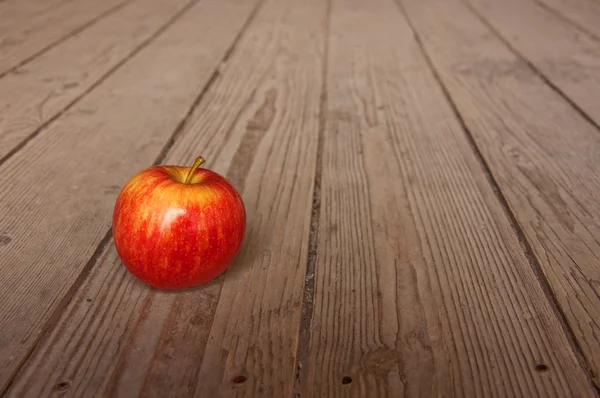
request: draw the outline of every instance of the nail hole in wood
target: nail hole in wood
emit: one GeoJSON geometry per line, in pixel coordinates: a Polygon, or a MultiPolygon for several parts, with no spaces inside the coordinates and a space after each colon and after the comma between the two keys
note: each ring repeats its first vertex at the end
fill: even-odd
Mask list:
{"type": "Polygon", "coordinates": [[[342,384],[344,384],[344,385],[352,383],[352,378],[348,376],[344,376],[342,380],[342,384]]]}
{"type": "Polygon", "coordinates": [[[536,371],[540,372],[541,373],[547,372],[549,369],[549,367],[545,364],[537,364],[535,367],[536,371]]]}
{"type": "Polygon", "coordinates": [[[237,384],[241,384],[245,382],[246,381],[246,377],[242,375],[238,375],[240,376],[237,376],[232,379],[233,383],[237,384]]]}
{"type": "Polygon", "coordinates": [[[55,391],[63,391],[67,390],[70,386],[70,383],[65,381],[57,383],[54,387],[55,391]]]}

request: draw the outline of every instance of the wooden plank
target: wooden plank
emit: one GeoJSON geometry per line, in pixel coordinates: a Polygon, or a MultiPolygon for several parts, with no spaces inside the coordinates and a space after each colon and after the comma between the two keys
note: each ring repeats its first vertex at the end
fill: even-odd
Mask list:
{"type": "Polygon", "coordinates": [[[0,78],[14,68],[26,62],[65,37],[72,35],[121,7],[131,0],[106,0],[102,1],[86,0],[74,0],[61,3],[59,6],[50,8],[44,12],[28,16],[25,20],[20,20],[3,32],[0,38],[0,78]]]}
{"type": "Polygon", "coordinates": [[[418,2],[413,0],[403,0],[435,66],[464,120],[506,200],[534,255],[534,267],[539,270],[539,277],[549,283],[553,299],[558,303],[597,383],[600,384],[600,252],[600,205],[597,199],[600,189],[600,179],[597,172],[600,137],[599,131],[588,123],[509,50],[462,4],[455,0],[418,2]]]}
{"type": "Polygon", "coordinates": [[[40,0],[18,1],[6,1],[0,1],[0,38],[7,34],[11,29],[20,24],[23,24],[35,17],[62,5],[66,1],[73,1],[71,0],[40,0]]]}
{"type": "MultiPolygon", "coordinates": [[[[308,349],[300,364],[301,396],[438,397],[591,397],[595,395],[521,247],[509,220],[481,166],[398,7],[392,0],[333,0],[327,78],[327,119],[324,138],[318,254],[314,272],[314,309],[312,323],[304,325],[310,338],[308,349]]],[[[474,54],[486,53],[485,46],[473,47],[474,54]]]]}
{"type": "Polygon", "coordinates": [[[167,293],[148,289],[133,279],[122,267],[112,244],[83,283],[53,329],[38,347],[14,384],[13,396],[39,395],[64,382],[75,396],[98,391],[107,396],[239,396],[290,397],[295,377],[295,359],[310,224],[312,189],[316,158],[326,4],[320,1],[272,0],[264,4],[188,122],[166,158],[165,163],[191,162],[200,153],[208,159],[208,167],[227,176],[243,195],[248,215],[248,234],[241,253],[230,271],[208,286],[182,293],[167,293]],[[248,379],[243,383],[235,384],[231,380],[241,374],[248,379]]]}
{"type": "Polygon", "coordinates": [[[536,0],[537,3],[564,18],[590,35],[596,38],[596,40],[600,40],[600,24],[597,22],[600,21],[600,2],[593,0],[536,0]]]}
{"type": "Polygon", "coordinates": [[[555,86],[567,96],[598,125],[600,125],[600,108],[597,104],[600,100],[600,42],[582,33],[576,28],[546,9],[531,1],[511,0],[499,1],[489,0],[464,0],[480,15],[489,22],[498,33],[510,46],[527,60],[555,86]]]}
{"type": "Polygon", "coordinates": [[[160,0],[138,0],[78,35],[65,42],[0,80],[0,161],[17,150],[38,133],[45,124],[57,117],[65,108],[70,106],[92,89],[161,31],[163,27],[191,0],[180,0],[167,2],[160,0]]]}
{"type": "Polygon", "coordinates": [[[40,0],[18,1],[5,1],[0,1],[0,16],[3,16],[0,20],[0,33],[5,33],[4,28],[10,26],[25,22],[29,18],[60,6],[64,3],[73,0],[40,0]]]}
{"type": "Polygon", "coordinates": [[[62,309],[70,298],[69,290],[80,274],[94,266],[96,247],[107,241],[114,202],[121,185],[135,172],[153,162],[159,152],[169,145],[171,135],[210,78],[252,9],[252,3],[239,0],[203,0],[176,21],[160,36],[85,98],[0,167],[0,232],[2,239],[0,250],[0,298],[3,304],[0,308],[0,385],[4,386],[39,337],[41,330],[54,312],[62,309]]]}

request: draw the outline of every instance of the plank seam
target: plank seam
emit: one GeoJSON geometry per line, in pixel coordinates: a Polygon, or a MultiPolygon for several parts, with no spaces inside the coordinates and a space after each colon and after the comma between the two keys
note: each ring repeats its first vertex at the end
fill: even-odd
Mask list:
{"type": "Polygon", "coordinates": [[[72,37],[78,34],[119,10],[123,8],[127,5],[139,0],[127,0],[122,2],[100,14],[68,33],[64,36],[56,40],[13,66],[0,73],[0,79],[17,69],[24,66],[28,63],[71,38],[72,37]]]}
{"type": "Polygon", "coordinates": [[[425,58],[427,63],[460,125],[474,154],[484,173],[496,197],[504,211],[535,276],[558,322],[561,326],[575,356],[586,375],[591,386],[600,394],[600,388],[595,382],[595,376],[583,354],[583,350],[567,320],[566,316],[562,310],[557,299],[527,238],[516,216],[510,206],[473,136],[449,91],[442,79],[404,6],[400,0],[395,0],[411,29],[415,40],[425,58]]]}
{"type": "Polygon", "coordinates": [[[596,41],[600,41],[600,37],[575,21],[554,8],[546,4],[542,1],[538,0],[531,0],[535,3],[541,8],[545,9],[548,12],[554,15],[558,18],[561,19],[578,30],[586,34],[591,38],[596,41]]]}
{"type": "Polygon", "coordinates": [[[583,119],[596,128],[596,129],[600,134],[600,125],[560,88],[552,82],[550,78],[536,66],[523,54],[519,51],[486,19],[470,4],[468,0],[460,0],[476,17],[479,20],[519,59],[523,62],[547,85],[554,91],[576,111],[583,119]]]}
{"type": "MultiPolygon", "coordinates": [[[[97,261],[104,253],[112,239],[112,226],[106,233],[96,248],[94,252],[76,279],[61,300],[59,304],[43,327],[42,331],[34,341],[27,353],[17,367],[2,390],[1,396],[7,395],[17,378],[21,370],[35,351],[37,347],[49,334],[57,324],[63,312],[72,300],[77,291],[89,274],[97,261]]],[[[259,0],[253,9],[219,62],[216,65],[212,75],[196,97],[186,114],[176,127],[168,140],[161,150],[153,163],[155,165],[162,162],[175,143],[177,139],[182,133],[191,116],[219,75],[219,66],[231,56],[240,40],[254,19],[265,0],[259,0]]],[[[200,0],[192,0],[152,36],[145,45],[144,43],[130,55],[127,59],[131,58],[181,17],[200,0]]],[[[0,162],[0,166],[5,161],[4,157],[0,162]]],[[[59,113],[65,113],[66,109],[59,113]]],[[[103,80],[108,76],[103,76],[103,80]]]]}
{"type": "Polygon", "coordinates": [[[313,183],[313,193],[310,223],[306,271],[305,275],[301,314],[298,336],[298,345],[296,355],[296,372],[294,386],[294,398],[301,398],[301,376],[303,365],[308,360],[311,335],[311,323],[313,318],[315,281],[315,273],[318,250],[318,245],[321,203],[321,185],[323,162],[324,135],[327,117],[327,86],[328,64],[331,11],[331,0],[327,0],[324,33],[325,37],[324,44],[321,76],[322,80],[319,110],[319,121],[315,173],[313,183]]]}
{"type": "Polygon", "coordinates": [[[89,87],[79,95],[77,96],[62,109],[43,123],[0,159],[0,166],[2,165],[46,129],[55,121],[72,108],[80,101],[106,80],[119,69],[155,40],[180,18],[200,0],[192,0],[174,15],[163,25],[120,61],[104,74],[89,87]]]}

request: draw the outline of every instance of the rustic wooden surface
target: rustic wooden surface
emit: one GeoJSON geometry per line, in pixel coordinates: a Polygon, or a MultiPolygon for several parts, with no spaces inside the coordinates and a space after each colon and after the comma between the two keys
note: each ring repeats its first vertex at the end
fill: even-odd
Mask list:
{"type": "MultiPolygon", "coordinates": [[[[597,38],[588,35],[545,8],[531,1],[508,0],[500,2],[490,0],[465,0],[490,29],[523,59],[530,63],[532,68],[548,81],[548,84],[552,86],[585,115],[589,117],[596,126],[600,126],[600,108],[597,95],[600,89],[600,51],[597,38]]],[[[600,21],[600,14],[596,14],[596,21],[600,21]]],[[[600,26],[599,22],[594,26],[600,26]]]]}
{"type": "Polygon", "coordinates": [[[198,2],[172,22],[168,29],[35,138],[1,165],[0,184],[3,188],[0,194],[3,244],[1,250],[3,271],[0,277],[0,296],[4,303],[0,310],[1,345],[0,382],[6,384],[38,339],[43,328],[64,306],[89,269],[93,268],[108,239],[114,199],[120,187],[133,172],[165,157],[161,152],[170,147],[170,140],[197,97],[209,81],[252,9],[252,4],[244,1],[229,1],[211,0],[198,2]],[[222,24],[211,25],[210,21],[218,17],[222,24]]]}
{"type": "Polygon", "coordinates": [[[535,0],[540,6],[555,14],[556,16],[565,20],[592,36],[597,40],[600,40],[600,25],[598,21],[600,17],[600,2],[593,0],[535,0]]]}
{"type": "Polygon", "coordinates": [[[600,155],[600,44],[595,0],[251,0],[110,0],[0,0],[0,349],[0,387],[8,397],[209,397],[232,396],[265,397],[600,397],[600,155]],[[135,172],[154,163],[189,164],[199,154],[209,159],[206,166],[226,176],[242,194],[248,213],[248,230],[242,251],[228,272],[202,288],[166,293],[147,287],[124,270],[110,236],[112,206],[121,186],[135,172]]]}
{"type": "MultiPolygon", "coordinates": [[[[114,12],[116,12],[132,0],[107,0],[99,2],[92,0],[66,0],[59,2],[52,0],[45,4],[34,0],[34,7],[30,8],[25,4],[19,8],[16,16],[9,13],[5,16],[0,7],[0,19],[8,21],[6,28],[2,30],[2,37],[0,41],[0,77],[4,75],[47,51],[61,42],[93,25],[98,21],[114,12]],[[37,6],[42,3],[41,11],[37,6]]],[[[16,1],[5,1],[7,9],[11,7],[16,1]]]]}
{"type": "Polygon", "coordinates": [[[121,12],[112,14],[81,33],[66,40],[52,50],[36,58],[0,80],[0,108],[3,112],[3,117],[0,121],[0,159],[4,159],[21,148],[34,137],[51,121],[104,81],[115,69],[120,67],[164,29],[191,0],[179,0],[167,2],[160,0],[137,0],[123,8],[121,12]],[[72,60],[65,64],[65,59],[72,60]]]}
{"type": "Polygon", "coordinates": [[[527,253],[532,256],[532,266],[544,283],[548,283],[550,299],[557,303],[560,314],[568,323],[567,327],[578,345],[596,382],[600,381],[600,226],[600,206],[596,198],[600,185],[598,170],[600,166],[600,136],[597,128],[547,85],[538,75],[513,53],[457,0],[441,1],[426,11],[417,0],[404,0],[417,30],[421,32],[423,44],[494,179],[519,227],[527,253]],[[484,47],[486,54],[477,53],[475,49],[484,47]]]}

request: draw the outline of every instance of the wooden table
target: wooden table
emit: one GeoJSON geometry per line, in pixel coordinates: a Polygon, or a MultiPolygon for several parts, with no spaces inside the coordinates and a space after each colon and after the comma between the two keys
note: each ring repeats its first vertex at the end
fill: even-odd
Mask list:
{"type": "Polygon", "coordinates": [[[595,397],[600,389],[600,0],[3,0],[0,5],[0,382],[7,397],[231,397],[595,397]],[[243,248],[227,273],[201,288],[169,293],[148,287],[130,275],[121,263],[112,241],[111,220],[115,198],[128,177],[151,164],[190,164],[198,154],[207,158],[206,167],[225,175],[243,196],[249,220],[243,248]]]}

